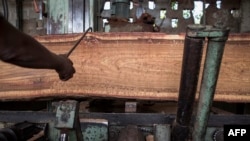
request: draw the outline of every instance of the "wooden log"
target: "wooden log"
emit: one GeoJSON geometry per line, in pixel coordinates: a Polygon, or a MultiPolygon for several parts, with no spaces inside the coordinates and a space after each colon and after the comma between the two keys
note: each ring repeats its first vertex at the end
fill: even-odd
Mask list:
{"type": "MultiPolygon", "coordinates": [[[[53,70],[39,70],[23,68],[1,62],[0,63],[1,68],[0,73],[0,97],[1,101],[18,100],[23,100],[57,98],[84,98],[88,97],[111,98],[122,98],[148,100],[164,100],[169,101],[178,99],[178,93],[185,35],[168,35],[161,33],[89,33],[85,39],[81,42],[76,50],[71,54],[70,58],[74,63],[76,69],[76,73],[73,78],[65,82],[59,80],[57,73],[53,70]]],[[[216,101],[239,102],[250,102],[250,35],[244,35],[230,35],[229,39],[226,45],[221,67],[215,98],[216,101]]],[[[76,34],[70,35],[60,35],[40,36],[35,38],[50,50],[56,53],[61,54],[66,53],[82,35],[76,34]]],[[[205,46],[203,56],[202,67],[204,61],[206,46],[205,46]]],[[[203,66],[200,73],[200,81],[202,76],[203,66]]],[[[198,89],[197,96],[199,91],[199,85],[198,89]]]]}

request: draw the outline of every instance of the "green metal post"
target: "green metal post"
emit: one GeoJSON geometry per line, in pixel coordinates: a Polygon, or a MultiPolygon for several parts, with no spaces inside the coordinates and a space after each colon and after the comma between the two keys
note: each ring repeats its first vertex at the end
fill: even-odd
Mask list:
{"type": "Polygon", "coordinates": [[[130,0],[114,0],[112,4],[113,14],[116,16],[114,17],[120,18],[129,19],[130,14],[130,10],[129,8],[130,4],[130,0]]]}
{"type": "Polygon", "coordinates": [[[221,61],[223,56],[224,49],[226,40],[227,40],[229,30],[227,30],[227,36],[208,38],[208,44],[206,58],[204,67],[202,80],[201,85],[200,93],[199,96],[199,100],[196,118],[194,125],[193,137],[193,141],[204,141],[206,132],[207,124],[209,117],[210,109],[211,109],[215,91],[219,73],[221,61]]]}
{"type": "Polygon", "coordinates": [[[171,139],[171,130],[170,125],[166,124],[159,124],[155,126],[155,131],[154,140],[157,141],[170,141],[171,139]]]}

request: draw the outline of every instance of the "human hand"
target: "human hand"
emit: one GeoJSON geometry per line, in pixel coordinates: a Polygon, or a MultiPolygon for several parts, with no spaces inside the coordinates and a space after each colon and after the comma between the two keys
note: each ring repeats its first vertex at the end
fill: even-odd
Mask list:
{"type": "Polygon", "coordinates": [[[59,75],[59,77],[62,81],[66,81],[73,77],[73,75],[75,72],[75,70],[73,66],[73,62],[69,59],[68,59],[66,55],[62,54],[60,55],[58,55],[60,64],[58,68],[56,70],[59,75]]]}

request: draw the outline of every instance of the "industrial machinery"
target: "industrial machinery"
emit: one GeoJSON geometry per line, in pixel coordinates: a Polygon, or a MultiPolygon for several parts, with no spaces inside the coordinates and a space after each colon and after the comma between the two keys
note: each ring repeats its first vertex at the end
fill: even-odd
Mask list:
{"type": "MultiPolygon", "coordinates": [[[[153,136],[155,140],[161,141],[166,140],[182,141],[190,138],[194,140],[223,140],[223,124],[247,124],[249,121],[247,116],[218,116],[214,115],[210,116],[210,112],[212,105],[214,95],[224,49],[229,33],[229,29],[222,29],[218,27],[195,25],[189,25],[187,31],[185,39],[180,88],[177,111],[176,115],[148,113],[149,114],[136,113],[137,109],[137,102],[126,102],[125,109],[126,113],[79,113],[79,102],[69,100],[50,103],[48,111],[38,112],[27,112],[17,111],[13,112],[7,111],[2,111],[0,117],[1,121],[8,122],[17,122],[18,124],[2,129],[1,134],[2,138],[6,140],[12,140],[13,137],[16,140],[61,140],[59,141],[75,140],[79,141],[86,140],[115,140],[119,138],[119,130],[122,137],[122,130],[125,126],[129,130],[142,132],[142,136],[148,137],[153,136]],[[205,58],[204,70],[202,75],[201,88],[199,96],[198,109],[195,116],[193,118],[193,110],[196,92],[200,69],[201,60],[203,55],[203,44],[206,37],[208,40],[208,45],[205,58]],[[237,121],[229,120],[220,123],[219,120],[229,119],[237,118],[237,121]],[[127,125],[135,125],[131,127],[127,125]],[[192,137],[189,136],[193,133],[192,137]]],[[[125,136],[131,136],[128,132],[125,136]]]]}
{"type": "MultiPolygon", "coordinates": [[[[232,33],[241,30],[233,25],[225,24],[223,20],[231,21],[224,17],[216,17],[217,22],[213,23],[205,16],[199,18],[201,24],[194,24],[194,20],[190,10],[195,7],[191,0],[167,1],[168,5],[164,8],[165,1],[146,0],[102,0],[94,2],[90,0],[64,0],[60,3],[48,0],[46,4],[48,8],[47,12],[39,11],[39,21],[47,19],[46,35],[33,37],[52,50],[61,53],[68,52],[66,57],[71,57],[76,67],[76,76],[68,82],[58,82],[51,72],[44,70],[36,72],[20,68],[10,67],[0,63],[2,68],[10,71],[14,68],[18,73],[0,72],[0,92],[1,104],[5,106],[0,108],[0,141],[118,141],[220,141],[224,141],[225,135],[224,125],[250,125],[250,116],[246,114],[237,114],[212,107],[214,101],[220,101],[246,103],[250,101],[248,76],[240,78],[239,74],[246,75],[250,74],[248,67],[249,62],[249,35],[245,34],[239,37],[232,33]],[[6,106],[4,101],[13,101],[17,102],[21,100],[28,101],[36,100],[32,105],[20,110],[10,110],[11,106],[6,106]],[[42,107],[37,110],[30,110],[40,103],[42,107]],[[177,13],[179,5],[184,11],[177,13]],[[27,79],[22,81],[17,74],[27,79]],[[241,51],[236,49],[243,45],[241,51]],[[136,9],[131,8],[131,2],[136,9]],[[229,75],[232,68],[233,75],[229,75]],[[236,62],[243,61],[242,65],[236,62]],[[10,77],[3,79],[4,75],[10,77]],[[88,33],[91,29],[94,32],[88,33]]],[[[21,13],[17,18],[18,27],[22,25],[21,13]]],[[[38,3],[41,11],[43,2],[38,3]]],[[[210,0],[212,6],[216,1],[210,0]]],[[[19,6],[17,11],[24,9],[19,6]]],[[[240,19],[234,18],[234,22],[240,19]]],[[[17,4],[23,3],[20,0],[17,4]]],[[[21,102],[24,106],[26,102],[21,102]]]]}

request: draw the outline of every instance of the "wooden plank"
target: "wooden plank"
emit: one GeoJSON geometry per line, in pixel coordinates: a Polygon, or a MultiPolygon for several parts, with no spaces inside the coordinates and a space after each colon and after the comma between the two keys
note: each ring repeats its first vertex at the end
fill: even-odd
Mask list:
{"type": "MultiPolygon", "coordinates": [[[[38,70],[23,68],[0,62],[1,69],[0,72],[0,98],[2,101],[7,100],[24,100],[50,98],[61,98],[65,97],[70,98],[98,97],[109,98],[122,98],[152,100],[177,100],[180,78],[181,67],[185,35],[168,35],[161,33],[90,33],[87,38],[81,42],[78,48],[74,51],[70,57],[74,63],[76,69],[76,73],[73,78],[66,82],[60,81],[55,71],[51,70],[38,70]]],[[[240,102],[250,102],[250,41],[250,35],[231,35],[226,45],[224,56],[222,62],[215,98],[216,101],[240,102]]],[[[81,35],[77,34],[71,35],[56,35],[35,37],[37,40],[43,44],[50,50],[59,54],[67,52],[81,35]]],[[[205,50],[204,48],[203,61],[204,63],[205,50]]]]}

